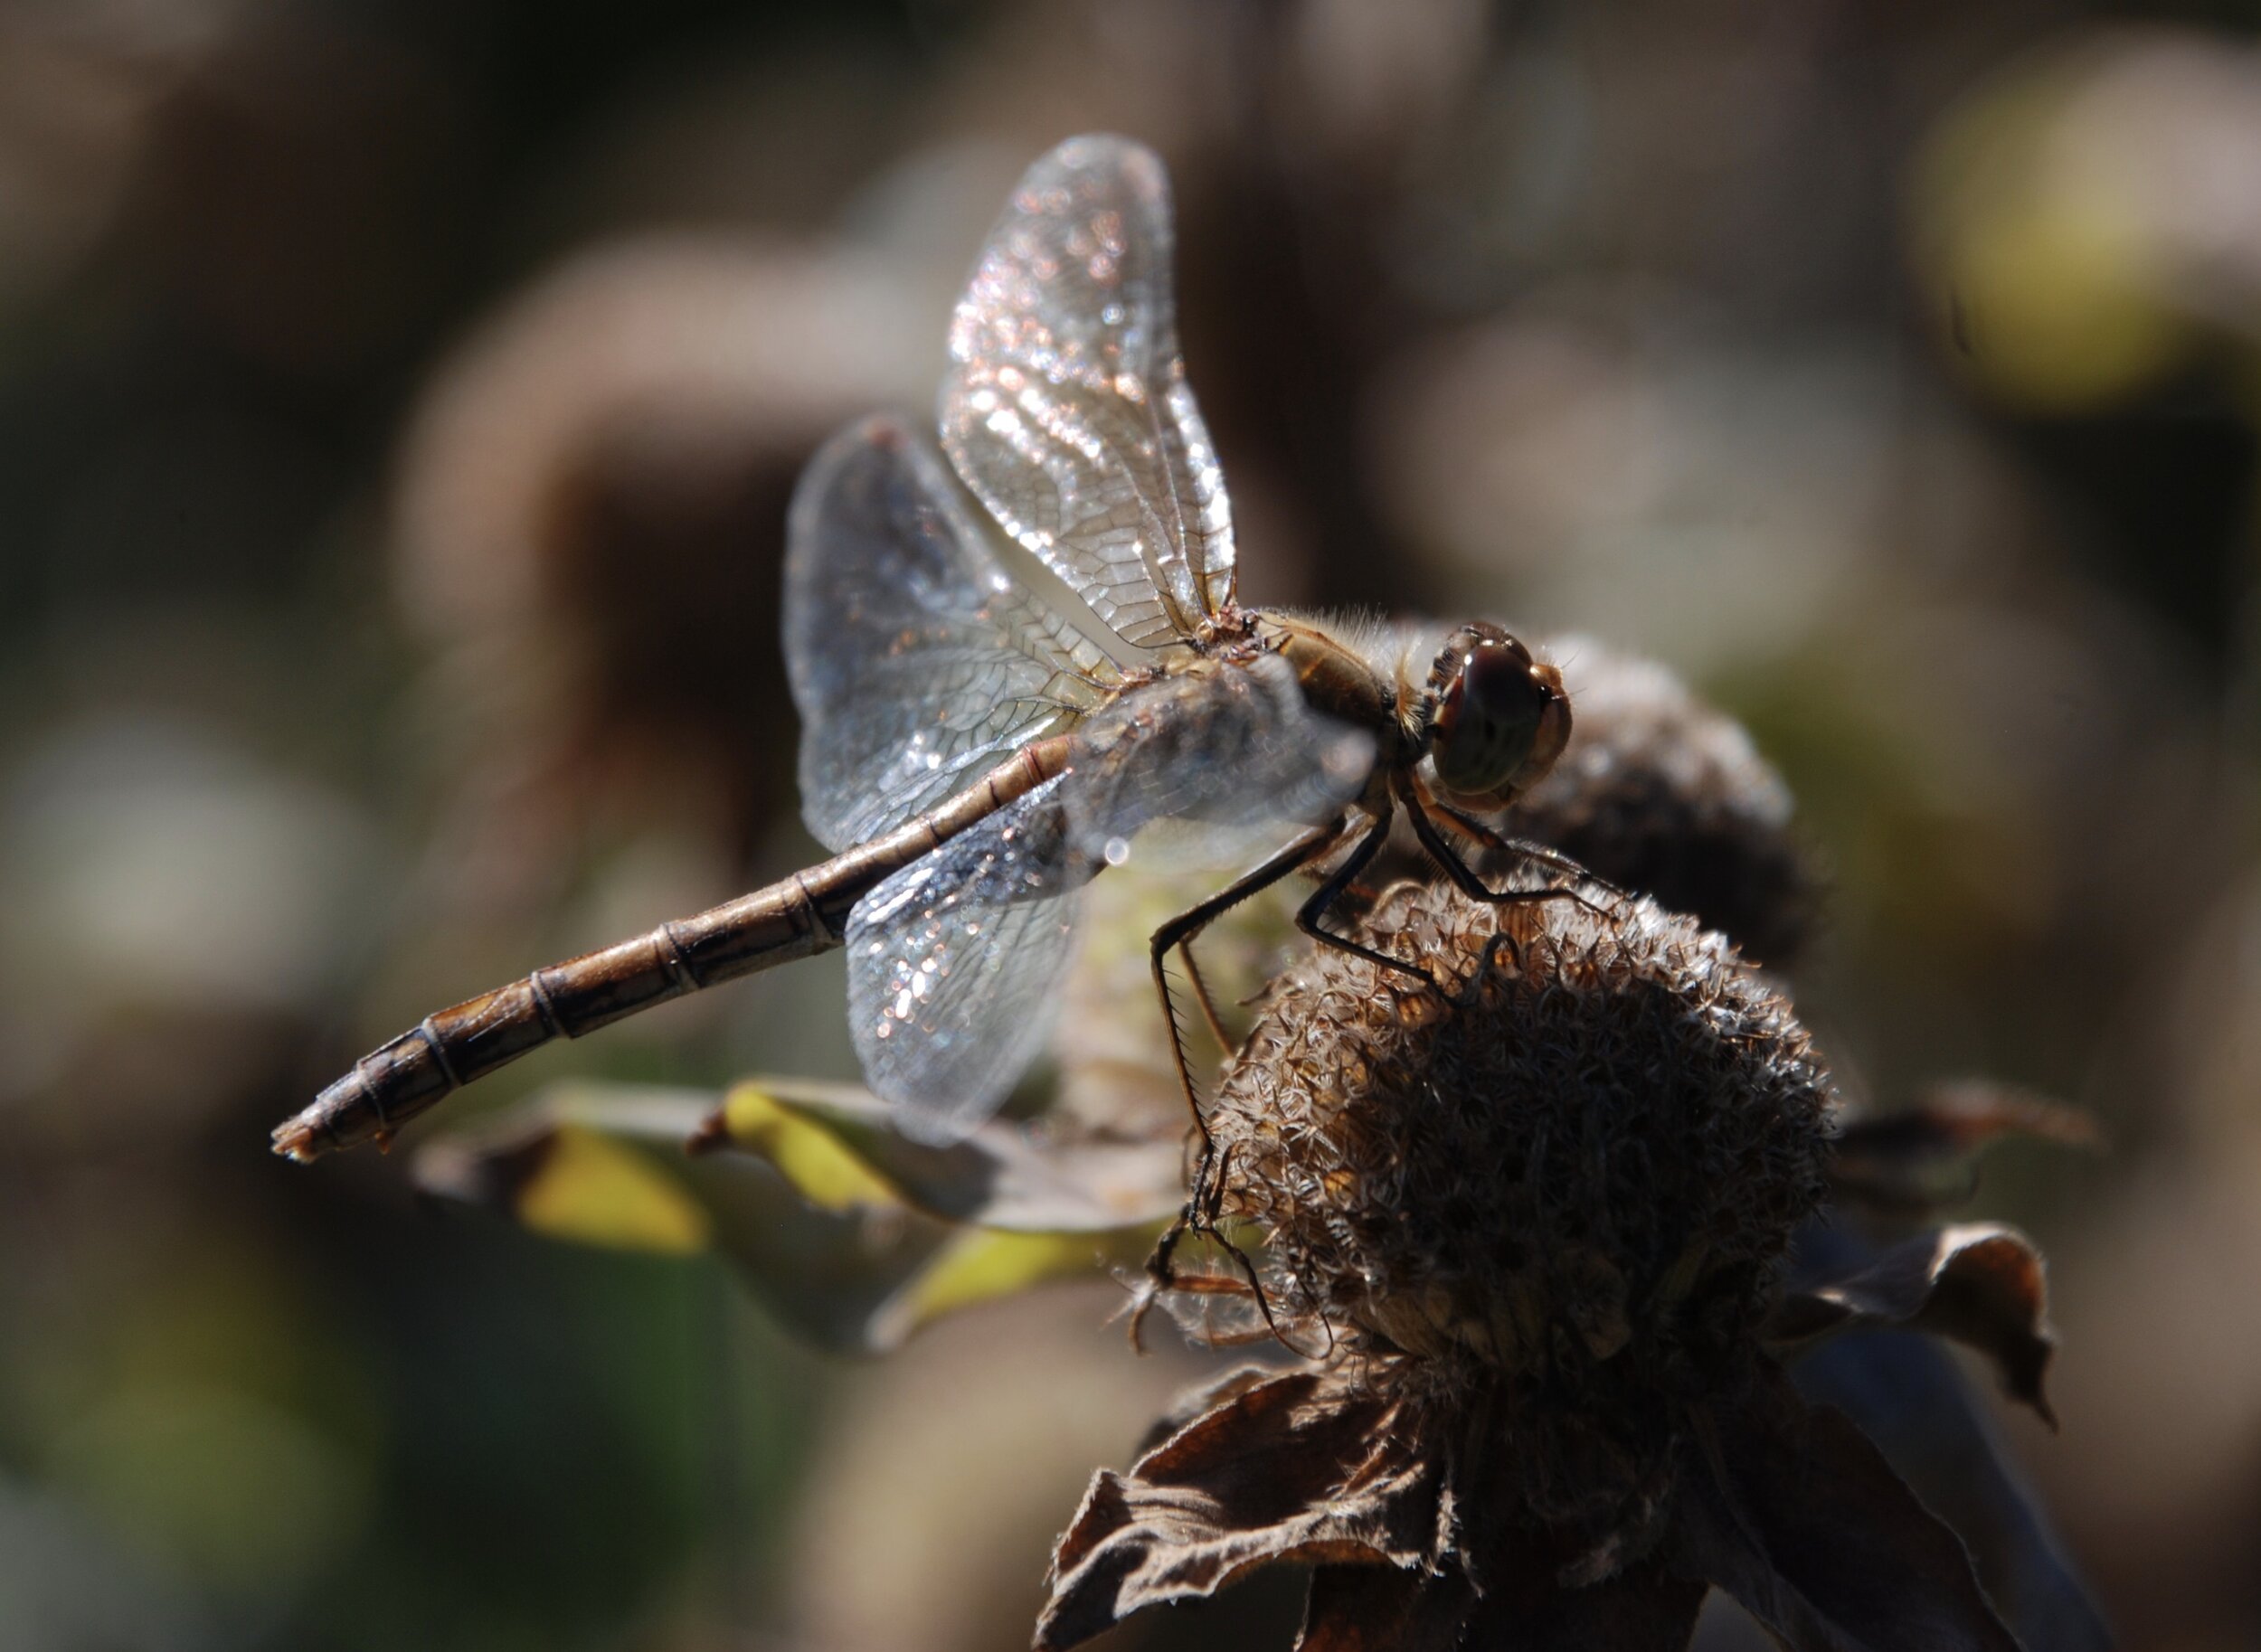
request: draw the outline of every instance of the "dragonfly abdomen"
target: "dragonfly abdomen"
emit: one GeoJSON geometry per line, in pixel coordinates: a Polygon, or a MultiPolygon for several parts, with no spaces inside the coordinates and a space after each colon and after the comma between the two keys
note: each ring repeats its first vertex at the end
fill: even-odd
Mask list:
{"type": "Polygon", "coordinates": [[[938,807],[875,839],[768,887],[614,945],[561,962],[441,1011],[373,1051],[272,1134],[276,1151],[301,1162],[367,1139],[386,1142],[398,1128],[460,1087],[557,1038],[574,1037],[669,999],[837,947],[853,905],[882,881],[1063,770],[1071,743],[1064,734],[1034,743],[938,807]]]}

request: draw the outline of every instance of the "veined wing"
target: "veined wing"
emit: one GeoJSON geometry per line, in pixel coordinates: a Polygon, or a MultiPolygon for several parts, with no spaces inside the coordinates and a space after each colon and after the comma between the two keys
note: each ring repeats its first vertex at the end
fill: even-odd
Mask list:
{"type": "Polygon", "coordinates": [[[842,430],[810,461],[797,489],[790,514],[785,575],[783,640],[793,696],[803,723],[799,771],[805,818],[812,834],[834,851],[865,841],[946,799],[1023,744],[1069,727],[1121,677],[1100,648],[1009,579],[936,455],[897,420],[881,415],[842,430]]]}
{"type": "Polygon", "coordinates": [[[1068,769],[883,882],[852,909],[846,935],[851,1031],[871,1088],[895,1107],[903,1132],[922,1141],[960,1139],[996,1109],[1046,1041],[1059,1000],[1056,986],[1071,949],[1078,891],[1148,823],[1175,817],[1231,827],[1321,820],[1357,796],[1372,772],[1372,736],[1310,712],[1286,662],[1268,655],[1245,665],[1212,662],[1122,694],[1079,727],[1068,769]]]}
{"type": "Polygon", "coordinates": [[[1311,711],[1286,660],[1268,653],[1244,664],[1216,660],[1124,694],[1080,727],[1064,798],[1071,850],[1084,856],[1113,862],[1140,828],[1160,818],[1182,819],[1233,830],[1265,825],[1320,823],[1357,798],[1371,778],[1376,748],[1372,734],[1311,711]]]}
{"type": "Polygon", "coordinates": [[[942,443],[961,478],[1011,534],[1059,574],[1111,628],[1134,646],[1153,647],[1178,639],[1233,601],[1235,552],[1224,480],[1183,369],[1174,314],[1171,212],[1166,174],[1152,152],[1122,137],[1090,135],[1064,142],[1028,170],[991,235],[953,319],[940,410],[942,443]]]}
{"type": "Polygon", "coordinates": [[[845,939],[849,962],[848,997],[851,1033],[871,1088],[894,1107],[903,1133],[921,1141],[946,1144],[961,1138],[995,1110],[1046,1040],[1059,1000],[1056,986],[1069,958],[1077,902],[1071,897],[1100,864],[1074,852],[1068,843],[1058,792],[1071,776],[1055,777],[881,883],[852,909],[845,939]]]}

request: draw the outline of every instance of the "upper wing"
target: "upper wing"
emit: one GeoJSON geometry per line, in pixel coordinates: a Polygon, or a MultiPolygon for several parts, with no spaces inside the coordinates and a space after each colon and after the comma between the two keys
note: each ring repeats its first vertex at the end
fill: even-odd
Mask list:
{"type": "Polygon", "coordinates": [[[1061,996],[1055,989],[1069,959],[1076,902],[1069,897],[1097,868],[1069,846],[1057,794],[1064,776],[1053,779],[880,883],[851,910],[846,934],[850,1030],[872,1090],[893,1105],[904,1135],[934,1144],[960,1140],[996,1109],[1045,1041],[1061,996]]]}
{"type": "Polygon", "coordinates": [[[1122,137],[1093,136],[1068,139],[1027,171],[990,237],[953,317],[940,410],[942,443],[961,477],[1014,537],[1046,562],[1125,641],[1148,648],[1178,639],[1234,599],[1235,548],[1224,480],[1184,372],[1176,329],[1171,275],[1173,237],[1167,175],[1152,152],[1122,137]]]}
{"type": "Polygon", "coordinates": [[[1121,678],[1111,659],[1009,578],[990,551],[938,458],[895,418],[862,420],[836,435],[805,468],[791,507],[785,571],[783,639],[793,697],[802,720],[799,777],[805,818],[812,834],[834,851],[865,841],[944,800],[1021,745],[1069,726],[1121,678]]]}

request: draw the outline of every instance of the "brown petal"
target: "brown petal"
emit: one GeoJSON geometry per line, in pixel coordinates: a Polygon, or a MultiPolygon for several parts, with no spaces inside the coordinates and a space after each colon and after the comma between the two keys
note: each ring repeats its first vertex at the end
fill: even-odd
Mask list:
{"type": "Polygon", "coordinates": [[[1893,1211],[1926,1210],[1965,1197],[1975,1180],[1975,1158],[1987,1146],[2007,1136],[2023,1136],[2089,1149],[2102,1147],[2102,1133],[2088,1113],[2022,1090],[1988,1081],[1964,1080],[1934,1085],[1915,1105],[1903,1110],[1850,1118],[1841,1128],[1831,1177],[1839,1194],[1893,1211]]]}
{"type": "Polygon", "coordinates": [[[1242,1389],[1145,1454],[1126,1475],[1101,1472],[1054,1555],[1054,1596],[1037,1627],[1039,1649],[1071,1647],[1145,1606],[1208,1595],[1254,1566],[1278,1561],[1433,1565],[1450,1545],[1440,1468],[1432,1466],[1395,1406],[1370,1393],[1347,1390],[1327,1373],[1298,1372],[1242,1389]]]}
{"type": "Polygon", "coordinates": [[[1320,1566],[1314,1573],[1303,1626],[1294,1652],[1452,1652],[1462,1645],[1462,1630],[1477,1600],[1465,1573],[1455,1568],[1440,1576],[1415,1570],[1376,1564],[1320,1566]]]}
{"type": "Polygon", "coordinates": [[[1764,1339],[1783,1351],[1849,1329],[1880,1326],[1921,1329],[1963,1342],[1994,1361],[2008,1392],[2056,1426],[2041,1384],[2055,1343],[2047,1323],[2046,1265],[2039,1251],[2018,1231],[2000,1224],[1963,1224],[1936,1231],[1894,1247],[1862,1270],[1829,1284],[1787,1293],[1763,1329],[1764,1339]]]}
{"type": "Polygon", "coordinates": [[[1152,1424],[1139,1442],[1138,1453],[1142,1458],[1210,1411],[1221,1408],[1254,1389],[1276,1380],[1281,1374],[1276,1367],[1252,1364],[1231,1368],[1211,1380],[1183,1392],[1175,1398],[1168,1411],[1152,1424]]]}
{"type": "Polygon", "coordinates": [[[1987,1602],[1959,1538],[1924,1508],[1869,1441],[1840,1412],[1806,1407],[1776,1373],[1745,1404],[1716,1419],[1716,1429],[1704,1430],[1709,1464],[1693,1465],[1683,1480],[1668,1560],[1681,1576],[1705,1579],[1726,1591],[1796,1652],[1889,1652],[1919,1647],[1926,1652],[2019,1652],[2019,1645],[1987,1602]]]}

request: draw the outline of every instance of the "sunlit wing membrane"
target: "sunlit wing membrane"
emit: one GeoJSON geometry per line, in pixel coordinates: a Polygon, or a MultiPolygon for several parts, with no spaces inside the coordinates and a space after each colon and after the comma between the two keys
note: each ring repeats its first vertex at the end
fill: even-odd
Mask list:
{"type": "Polygon", "coordinates": [[[1216,458],[1184,373],[1173,310],[1171,208],[1165,172],[1150,150],[1121,138],[1097,135],[1064,142],[1028,170],[990,237],[953,317],[940,412],[942,443],[961,477],[1011,534],[1054,570],[1123,639],[1150,648],[1188,634],[1234,599],[1235,554],[1228,502],[1216,458]]]}
{"type": "Polygon", "coordinates": [[[829,440],[805,469],[791,508],[785,572],[784,646],[791,689],[803,722],[799,781],[810,832],[835,851],[868,839],[948,798],[1025,743],[1070,726],[1121,677],[1109,657],[1006,574],[937,456],[896,419],[861,420],[829,440]]]}
{"type": "Polygon", "coordinates": [[[1327,819],[1358,797],[1372,775],[1375,746],[1371,734],[1311,711],[1290,666],[1274,654],[1244,664],[1217,661],[1124,694],[1079,728],[1068,787],[1062,791],[1072,852],[1087,858],[1114,860],[1140,829],[1159,818],[1181,819],[1235,830],[1263,825],[1313,825],[1327,819]]]}
{"type": "Polygon", "coordinates": [[[848,999],[852,1036],[872,1090],[894,1106],[903,1133],[922,1142],[949,1143],[967,1136],[999,1105],[1047,1039],[1072,943],[1077,890],[1096,868],[1068,847],[1057,794],[1067,776],[1057,777],[881,883],[852,910],[845,939],[849,962],[848,999]]]}

